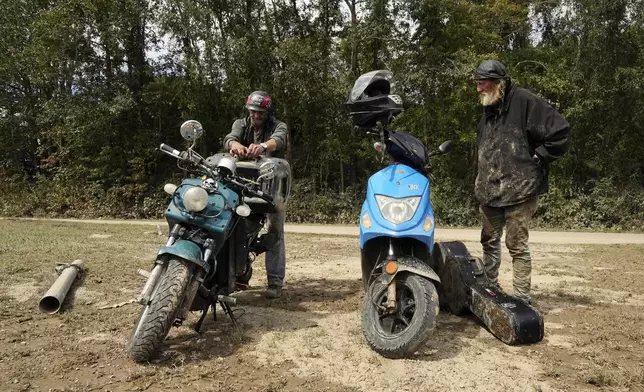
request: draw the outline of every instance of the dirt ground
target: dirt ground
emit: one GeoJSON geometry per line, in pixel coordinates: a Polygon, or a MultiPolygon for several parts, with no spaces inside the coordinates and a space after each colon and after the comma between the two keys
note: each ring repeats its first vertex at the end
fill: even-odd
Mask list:
{"type": "MultiPolygon", "coordinates": [[[[266,281],[262,255],[256,262],[252,290],[237,294],[240,329],[235,329],[220,310],[216,323],[209,315],[199,336],[191,329],[200,314],[192,313],[183,327],[173,328],[163,347],[164,355],[152,364],[138,365],[125,358],[125,347],[140,308],[131,303],[116,307],[137,296],[145,280],[135,273],[139,268],[148,269],[165,238],[150,226],[0,221],[3,237],[0,247],[0,391],[442,391],[644,391],[644,245],[531,245],[534,260],[533,285],[537,306],[545,316],[545,339],[532,346],[510,347],[495,339],[474,317],[458,317],[441,312],[434,335],[411,360],[386,360],[370,350],[364,341],[360,327],[360,308],[363,295],[360,279],[359,246],[356,237],[287,234],[287,280],[283,298],[270,301],[260,295],[266,281]],[[38,302],[54,280],[55,263],[68,263],[79,258],[85,261],[87,269],[66,300],[60,314],[47,315],[38,311],[38,302]]],[[[504,249],[500,284],[511,289],[511,263],[504,249]]],[[[465,242],[473,255],[480,255],[480,246],[473,242],[465,242]]]]}

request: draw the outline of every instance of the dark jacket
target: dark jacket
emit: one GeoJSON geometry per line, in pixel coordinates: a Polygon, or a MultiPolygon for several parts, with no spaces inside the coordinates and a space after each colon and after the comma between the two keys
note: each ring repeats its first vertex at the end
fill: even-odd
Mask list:
{"type": "Polygon", "coordinates": [[[475,184],[475,196],[481,205],[493,207],[502,207],[518,204],[548,191],[548,174],[550,164],[563,156],[568,149],[568,140],[570,132],[570,125],[548,102],[525,89],[514,86],[509,82],[505,92],[504,99],[497,105],[485,107],[485,111],[477,127],[478,172],[475,184]],[[537,163],[533,157],[536,152],[542,163],[537,163]]]}
{"type": "Polygon", "coordinates": [[[277,144],[277,149],[272,152],[266,152],[265,155],[280,158],[284,158],[287,138],[287,127],[285,123],[270,116],[266,121],[263,129],[258,138],[255,138],[252,122],[249,117],[238,119],[233,123],[231,132],[224,138],[223,145],[226,150],[229,150],[229,143],[234,140],[247,147],[251,144],[264,142],[271,138],[275,140],[277,144]]]}

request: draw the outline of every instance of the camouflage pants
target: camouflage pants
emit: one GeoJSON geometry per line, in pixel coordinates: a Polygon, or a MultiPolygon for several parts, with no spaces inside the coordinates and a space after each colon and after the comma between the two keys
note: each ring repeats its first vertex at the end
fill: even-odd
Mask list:
{"type": "Polygon", "coordinates": [[[483,250],[483,260],[488,278],[495,284],[498,284],[498,276],[501,259],[501,239],[504,225],[507,229],[505,242],[513,261],[513,286],[515,296],[525,300],[530,300],[531,278],[531,256],[528,244],[529,235],[528,231],[529,223],[536,210],[538,198],[534,197],[523,203],[506,207],[494,207],[480,206],[482,222],[481,242],[483,250]]]}

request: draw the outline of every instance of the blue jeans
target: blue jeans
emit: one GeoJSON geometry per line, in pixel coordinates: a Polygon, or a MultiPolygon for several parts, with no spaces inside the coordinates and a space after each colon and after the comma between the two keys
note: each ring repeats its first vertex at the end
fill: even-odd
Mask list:
{"type": "Polygon", "coordinates": [[[282,286],[285,276],[285,269],[286,257],[284,235],[285,211],[281,211],[273,214],[268,214],[268,225],[267,229],[268,233],[274,234],[278,239],[272,248],[266,252],[265,263],[267,275],[268,285],[282,286]]]}

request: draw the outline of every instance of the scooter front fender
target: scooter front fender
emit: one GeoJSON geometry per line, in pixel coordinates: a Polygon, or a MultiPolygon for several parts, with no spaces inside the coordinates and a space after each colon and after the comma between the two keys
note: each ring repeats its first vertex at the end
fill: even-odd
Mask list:
{"type": "MultiPolygon", "coordinates": [[[[441,282],[437,273],[430,267],[417,258],[411,257],[401,257],[396,260],[398,266],[397,270],[392,274],[384,272],[379,278],[382,284],[388,285],[396,276],[402,272],[410,272],[424,277],[434,282],[439,283],[441,282]]],[[[387,260],[380,265],[386,265],[387,260]]]]}

